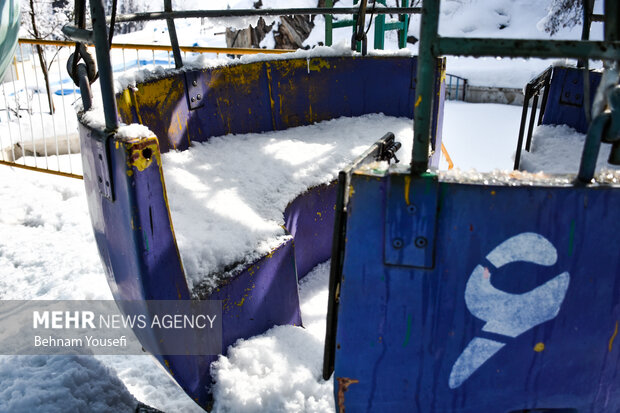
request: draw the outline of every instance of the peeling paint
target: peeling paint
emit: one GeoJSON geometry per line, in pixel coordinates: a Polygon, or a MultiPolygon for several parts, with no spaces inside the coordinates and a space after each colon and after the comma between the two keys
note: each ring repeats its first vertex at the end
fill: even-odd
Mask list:
{"type": "Polygon", "coordinates": [[[337,377],[338,385],[338,413],[345,413],[345,392],[347,392],[350,385],[352,384],[359,383],[359,380],[345,377],[337,377]]]}
{"type": "Polygon", "coordinates": [[[617,322],[616,320],[615,329],[609,341],[608,348],[609,352],[611,352],[613,348],[613,344],[616,337],[617,337],[619,325],[618,321],[617,322]]]}

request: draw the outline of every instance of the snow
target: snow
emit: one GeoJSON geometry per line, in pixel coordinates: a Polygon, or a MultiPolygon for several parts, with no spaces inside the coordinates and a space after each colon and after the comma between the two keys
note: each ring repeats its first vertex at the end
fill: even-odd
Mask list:
{"type": "MultiPolygon", "coordinates": [[[[565,125],[541,125],[533,132],[531,152],[523,151],[521,161],[520,169],[525,171],[538,172],[543,170],[548,173],[565,174],[569,173],[574,174],[578,173],[581,156],[581,151],[574,148],[582,149],[585,141],[585,135],[565,125]]],[[[601,144],[596,170],[600,172],[604,169],[620,169],[620,167],[606,163],[612,146],[608,144],[601,144]]]]}
{"type": "Polygon", "coordinates": [[[109,411],[130,413],[135,411],[137,402],[114,372],[95,358],[84,356],[16,356],[0,358],[0,411],[15,413],[41,411],[52,413],[77,412],[104,412],[109,411]]]}
{"type": "MultiPolygon", "coordinates": [[[[281,131],[228,136],[213,138],[206,143],[195,143],[189,151],[163,153],[163,169],[175,233],[190,288],[206,282],[206,287],[214,287],[225,268],[249,263],[269,253],[289,237],[285,232],[283,214],[287,204],[309,188],[334,180],[341,169],[387,132],[392,131],[401,142],[408,143],[412,134],[412,121],[407,118],[397,118],[374,114],[355,118],[341,118],[281,131]],[[197,213],[202,219],[195,220],[197,213]]],[[[403,149],[403,162],[407,162],[408,149],[403,149]]]]}
{"type": "Polygon", "coordinates": [[[214,411],[243,413],[256,412],[334,412],[333,378],[327,381],[322,379],[323,346],[326,326],[325,321],[328,297],[329,261],[316,266],[300,283],[300,298],[303,324],[305,328],[293,326],[281,326],[275,327],[263,334],[246,340],[239,340],[229,348],[229,353],[212,364],[212,374],[215,380],[214,393],[215,400],[214,411]]]}

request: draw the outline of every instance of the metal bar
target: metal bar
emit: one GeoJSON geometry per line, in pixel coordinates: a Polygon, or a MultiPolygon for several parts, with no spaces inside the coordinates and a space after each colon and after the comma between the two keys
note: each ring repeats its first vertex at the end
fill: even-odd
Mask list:
{"type": "Polygon", "coordinates": [[[458,100],[459,86],[459,78],[457,78],[456,81],[456,85],[455,100],[458,100]]]}
{"type": "Polygon", "coordinates": [[[421,21],[419,50],[414,117],[414,137],[411,166],[412,175],[418,175],[426,171],[428,167],[429,150],[432,118],[434,78],[435,72],[435,54],[433,49],[437,36],[439,13],[439,0],[425,0],[423,4],[421,21]]]}
{"type": "Polygon", "coordinates": [[[545,110],[549,94],[549,87],[552,73],[552,69],[550,68],[544,73],[547,73],[544,83],[542,87],[544,89],[538,121],[537,125],[541,125],[543,120],[545,110]]]}
{"type": "Polygon", "coordinates": [[[609,116],[602,115],[596,117],[591,123],[586,136],[577,179],[581,183],[586,184],[590,183],[594,175],[604,129],[608,126],[609,116]]]}
{"type": "MultiPolygon", "coordinates": [[[[281,54],[295,52],[295,50],[287,49],[270,49],[248,48],[205,47],[193,46],[180,46],[180,50],[184,52],[207,53],[221,53],[238,55],[267,53],[270,54],[281,54]]],[[[116,43],[111,45],[110,49],[127,49],[144,50],[167,51],[172,51],[172,46],[164,45],[157,45],[122,43],[116,43]]],[[[28,39],[19,39],[19,43],[27,44],[40,45],[67,46],[75,46],[75,42],[28,39]]],[[[93,46],[92,42],[87,45],[93,46]]]]}
{"type": "Polygon", "coordinates": [[[43,168],[33,167],[26,165],[18,164],[11,162],[1,161],[0,159],[0,164],[24,169],[34,171],[41,172],[67,177],[78,179],[83,179],[83,176],[75,174],[58,171],[43,168]]]}
{"type": "Polygon", "coordinates": [[[113,132],[118,128],[117,107],[114,92],[114,86],[112,70],[108,45],[107,29],[105,17],[105,9],[103,4],[103,0],[90,0],[91,16],[96,47],[97,66],[99,71],[99,78],[104,110],[106,129],[107,132],[113,132]]]}
{"type": "Polygon", "coordinates": [[[529,83],[526,87],[523,106],[522,110],[521,121],[519,130],[517,146],[515,154],[515,159],[513,167],[514,170],[518,170],[520,163],[520,159],[522,150],[525,127],[527,116],[529,101],[531,97],[531,87],[529,83]]]}
{"type": "MultiPolygon", "coordinates": [[[[178,41],[178,37],[176,32],[176,28],[172,17],[168,17],[166,20],[171,44],[176,68],[181,68],[183,65],[181,54],[178,41]]],[[[164,8],[167,13],[172,13],[172,5],[171,0],[164,0],[164,8]]]]}
{"type": "MultiPolygon", "coordinates": [[[[14,94],[17,104],[16,111],[16,115],[19,134],[19,140],[21,144],[21,147],[24,148],[23,139],[23,134],[22,127],[19,114],[19,97],[15,81],[15,77],[12,77],[12,82],[14,94]]],[[[25,155],[22,149],[22,161],[25,166],[26,159],[25,161],[25,155]]],[[[16,72],[17,74],[17,69],[16,72]]]]}
{"type": "Polygon", "coordinates": [[[438,55],[473,56],[479,57],[486,56],[519,57],[525,56],[529,57],[552,58],[582,58],[616,60],[620,59],[620,42],[616,41],[611,42],[593,41],[555,40],[494,39],[470,38],[461,38],[443,37],[436,40],[432,50],[438,55]]]}
{"type": "MultiPolygon", "coordinates": [[[[65,136],[67,144],[68,151],[70,154],[70,141],[68,133],[69,128],[67,120],[66,109],[64,98],[64,88],[62,84],[62,67],[60,63],[60,59],[56,58],[57,63],[59,72],[58,71],[59,77],[59,83],[61,90],[61,96],[63,115],[65,127],[65,136]]],[[[72,173],[72,166],[71,159],[69,156],[69,169],[72,173]]],[[[60,170],[60,159],[58,156],[57,160],[58,164],[58,170],[60,170]]],[[[58,138],[56,135],[56,141],[58,138]]]]}
{"type": "Polygon", "coordinates": [[[93,43],[93,34],[92,30],[88,30],[69,25],[67,25],[62,28],[62,31],[67,37],[83,43],[93,43]]]}
{"type": "MultiPolygon", "coordinates": [[[[333,41],[333,27],[334,29],[333,20],[333,16],[331,15],[325,15],[325,45],[327,46],[331,46],[333,41]]],[[[333,0],[326,0],[325,5],[325,7],[330,8],[334,7],[333,6],[333,0]]]]}
{"type": "MultiPolygon", "coordinates": [[[[35,167],[37,167],[37,159],[36,144],[34,138],[34,130],[33,126],[31,109],[29,107],[28,113],[28,117],[30,128],[30,133],[31,143],[33,146],[33,154],[35,167]]],[[[27,98],[29,101],[28,96],[29,88],[25,69],[25,65],[23,59],[21,63],[23,76],[24,76],[23,80],[27,98]]],[[[24,56],[23,52],[22,45],[19,45],[19,49],[22,56],[24,56]]]]}
{"type": "MultiPolygon", "coordinates": [[[[44,127],[44,122],[41,98],[40,88],[36,71],[36,68],[33,60],[33,66],[35,74],[34,79],[35,77],[35,84],[38,92],[37,97],[39,104],[39,112],[42,132],[44,127]]],[[[47,168],[49,168],[47,145],[44,144],[45,166],[47,168]]],[[[31,53],[34,57],[35,47],[31,43],[31,53]]]]}
{"type": "Polygon", "coordinates": [[[8,103],[6,96],[5,83],[2,83],[2,88],[4,99],[7,115],[7,126],[9,138],[9,142],[12,154],[12,160],[15,161],[15,148],[13,142],[12,130],[11,126],[10,111],[8,103]]]}
{"type": "MultiPolygon", "coordinates": [[[[289,16],[304,15],[342,15],[357,14],[359,10],[357,7],[347,8],[336,8],[300,8],[278,9],[243,9],[211,10],[187,10],[168,12],[164,11],[135,13],[121,15],[116,17],[116,23],[139,21],[162,20],[170,18],[176,19],[193,18],[204,18],[241,17],[280,16],[285,15],[289,16]]],[[[422,7],[393,7],[391,8],[377,8],[374,14],[421,14],[422,7]]]]}
{"type": "Polygon", "coordinates": [[[526,143],[526,148],[525,146],[526,151],[530,152],[531,146],[532,137],[536,114],[539,96],[538,92],[537,91],[534,95],[532,106],[532,111],[531,111],[529,123],[527,136],[526,143]]]}

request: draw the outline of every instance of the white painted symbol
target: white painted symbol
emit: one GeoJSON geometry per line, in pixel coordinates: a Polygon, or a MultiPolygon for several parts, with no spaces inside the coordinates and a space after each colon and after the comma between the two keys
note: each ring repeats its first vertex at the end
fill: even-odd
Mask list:
{"type": "MultiPolygon", "coordinates": [[[[479,264],[471,274],[465,289],[465,301],[468,308],[474,316],[486,322],[482,329],[484,331],[504,335],[513,338],[536,326],[557,316],[569,285],[570,277],[568,272],[564,272],[529,292],[518,294],[507,293],[492,286],[490,270],[479,264]]],[[[505,240],[485,257],[496,268],[517,261],[529,262],[540,265],[551,266],[557,262],[557,250],[545,237],[535,233],[522,233],[505,240]]],[[[503,347],[505,343],[483,338],[475,337],[464,350],[454,364],[449,379],[449,388],[456,389],[473,374],[478,368],[503,347]]]]}

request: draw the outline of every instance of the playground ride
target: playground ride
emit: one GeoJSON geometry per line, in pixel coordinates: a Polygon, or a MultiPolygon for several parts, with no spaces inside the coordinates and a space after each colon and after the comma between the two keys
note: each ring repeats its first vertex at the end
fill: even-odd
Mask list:
{"type": "MultiPolygon", "coordinates": [[[[413,118],[417,59],[408,54],[362,57],[351,52],[339,55],[328,49],[321,54],[289,55],[270,60],[252,59],[247,63],[199,69],[186,68],[175,51],[175,65],[182,69],[160,73],[114,94],[108,51],[109,40],[101,3],[93,0],[91,10],[106,124],[90,111],[89,84],[93,80],[92,61],[80,44],[75,51],[86,63],[69,60],[68,68],[81,87],[85,110],[79,114],[84,176],[91,217],[99,250],[113,294],[122,311],[129,312],[126,301],[207,299],[222,301],[223,349],[240,339],[260,334],[275,325],[288,324],[301,325],[297,282],[315,266],[330,258],[336,186],[331,180],[315,183],[291,195],[288,206],[279,212],[284,226],[267,252],[248,251],[247,257],[219,263],[215,269],[202,273],[184,259],[188,255],[179,249],[169,195],[181,188],[167,191],[162,159],[168,151],[197,151],[192,147],[219,136],[232,141],[232,134],[283,130],[344,116],[353,117],[376,113],[388,116],[413,118]],[[119,123],[145,125],[149,130],[131,125],[121,127],[119,123]]],[[[156,357],[184,390],[201,406],[208,407],[210,402],[210,365],[218,355],[170,355],[156,357]]],[[[433,64],[434,91],[440,98],[435,100],[433,126],[434,145],[440,145],[444,62],[438,59],[433,64]]],[[[390,160],[397,147],[391,134],[381,141],[380,159],[390,160]]],[[[91,37],[82,23],[64,30],[74,36],[91,37]]],[[[135,331],[142,342],[159,343],[151,331],[135,331]]],[[[209,212],[196,203],[195,219],[209,212]]],[[[350,147],[343,152],[345,163],[353,159],[350,147]]],[[[225,228],[230,223],[223,217],[213,224],[225,228]]],[[[382,133],[367,138],[368,145],[380,138],[382,133]]],[[[436,151],[433,162],[438,164],[440,151],[436,151]]],[[[211,246],[196,244],[197,251],[211,246]]],[[[275,182],[272,191],[282,191],[275,182]]],[[[253,163],[252,158],[239,163],[253,163]]]]}
{"type": "MultiPolygon", "coordinates": [[[[115,94],[109,58],[109,40],[102,1],[90,1],[93,31],[85,30],[83,0],[76,2],[77,27],[65,30],[76,39],[95,42],[106,122],[97,123],[90,114],[89,83],[95,80],[92,61],[79,46],[68,67],[81,89],[85,110],[79,114],[84,177],[95,236],[113,294],[122,310],[124,300],[223,300],[223,349],[239,338],[257,335],[276,324],[301,324],[296,283],[316,264],[332,256],[324,378],[334,375],[334,393],[338,411],[517,412],[533,409],[556,411],[614,411],[620,409],[620,397],[615,380],[620,354],[614,341],[620,318],[619,259],[616,247],[620,230],[612,212],[620,199],[617,173],[595,176],[594,163],[601,141],[614,143],[610,162],[618,161],[618,105],[617,72],[609,71],[597,100],[608,103],[594,110],[578,177],[485,174],[431,173],[428,167],[437,165],[441,140],[443,54],[494,55],[620,59],[618,36],[620,6],[606,2],[606,42],[590,42],[440,38],[437,34],[439,1],[424,1],[419,58],[400,56],[297,56],[210,68],[169,71],[115,94]],[[281,130],[341,116],[357,116],[379,112],[392,116],[415,116],[412,166],[388,165],[398,147],[388,133],[339,174],[337,185],[328,182],[308,188],[286,206],[283,220],[290,237],[253,262],[232,262],[216,274],[202,274],[214,283],[189,285],[177,244],[163,177],[162,153],[172,150],[192,152],[192,144],[227,134],[281,130]],[[119,122],[145,124],[149,131],[131,126],[119,126],[119,122]]],[[[202,406],[209,408],[210,364],[216,356],[167,355],[157,357],[183,389],[202,406]]],[[[218,15],[302,14],[337,13],[340,9],[316,9],[173,12],[168,0],[164,12],[110,18],[112,22],[166,17],[173,47],[178,50],[173,18],[218,15]]],[[[355,11],[363,23],[366,0],[355,11]]],[[[184,67],[179,53],[175,52],[176,68],[184,67]]],[[[399,8],[391,11],[401,14],[415,11],[399,8]]],[[[157,343],[157,336],[139,338],[157,343]]]]}

